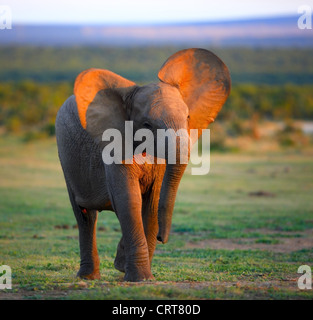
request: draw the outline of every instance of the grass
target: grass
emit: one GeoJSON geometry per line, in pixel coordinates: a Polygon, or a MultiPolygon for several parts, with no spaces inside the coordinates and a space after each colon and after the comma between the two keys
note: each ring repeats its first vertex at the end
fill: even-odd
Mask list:
{"type": "Polygon", "coordinates": [[[14,137],[1,137],[0,145],[0,265],[9,265],[12,270],[13,290],[0,290],[0,299],[313,299],[313,290],[300,290],[297,285],[298,267],[303,264],[313,267],[313,204],[312,200],[313,178],[312,153],[287,149],[269,153],[212,153],[211,158],[211,172],[205,176],[193,176],[187,171],[181,183],[176,203],[170,240],[166,245],[158,245],[152,265],[155,281],[136,284],[122,282],[122,274],[114,269],[113,263],[117,245],[121,235],[118,221],[112,212],[103,212],[99,215],[97,236],[101,265],[101,279],[96,281],[81,281],[75,277],[79,264],[78,231],[75,227],[76,222],[70,206],[62,172],[59,163],[54,139],[38,141],[26,144],[14,137]]]}

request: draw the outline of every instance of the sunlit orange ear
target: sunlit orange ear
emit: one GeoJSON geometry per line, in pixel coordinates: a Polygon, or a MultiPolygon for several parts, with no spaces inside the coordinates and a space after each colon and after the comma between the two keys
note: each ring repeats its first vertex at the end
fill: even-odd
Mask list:
{"type": "Polygon", "coordinates": [[[209,123],[213,122],[226,100],[230,92],[231,83],[230,76],[228,69],[222,61],[213,53],[204,49],[187,49],[178,52],[171,56],[162,66],[158,74],[159,79],[163,82],[169,84],[178,88],[185,102],[189,108],[190,116],[189,124],[191,129],[206,129],[209,123]]]}
{"type": "MultiPolygon", "coordinates": [[[[114,116],[114,107],[111,105],[122,103],[123,98],[135,85],[135,83],[124,78],[110,71],[101,69],[89,69],[82,72],[77,76],[74,87],[74,93],[76,100],[81,125],[86,129],[88,124],[87,113],[93,114],[87,109],[92,108],[101,116],[101,112],[108,113],[113,112],[113,118],[114,116]],[[98,99],[97,104],[93,103],[98,93],[102,98],[98,99]]],[[[119,106],[115,106],[116,112],[121,112],[119,106]]]]}

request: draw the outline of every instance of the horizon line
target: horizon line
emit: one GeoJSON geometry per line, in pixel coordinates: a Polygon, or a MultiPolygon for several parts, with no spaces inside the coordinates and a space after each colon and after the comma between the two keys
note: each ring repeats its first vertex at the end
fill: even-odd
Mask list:
{"type": "Polygon", "coordinates": [[[299,16],[295,14],[270,15],[250,17],[236,18],[232,18],[228,19],[226,18],[216,19],[187,20],[175,21],[171,21],[137,22],[67,22],[63,21],[47,22],[26,22],[21,22],[23,21],[12,23],[16,26],[96,26],[119,27],[123,27],[132,26],[136,27],[143,26],[175,26],[193,24],[218,24],[225,23],[248,22],[255,22],[259,21],[289,18],[295,18],[299,16]]]}

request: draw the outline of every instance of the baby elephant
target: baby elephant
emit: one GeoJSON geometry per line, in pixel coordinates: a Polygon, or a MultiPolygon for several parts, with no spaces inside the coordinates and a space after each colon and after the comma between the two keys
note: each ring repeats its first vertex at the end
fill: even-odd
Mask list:
{"type": "MultiPolygon", "coordinates": [[[[159,82],[140,86],[110,71],[101,69],[88,69],[79,74],[75,82],[73,95],[67,99],[59,111],[56,120],[56,133],[59,156],[72,206],[78,225],[81,262],[78,276],[87,279],[96,279],[100,278],[99,259],[96,242],[96,227],[98,212],[104,210],[113,210],[118,217],[122,232],[122,237],[118,245],[114,264],[116,269],[125,273],[124,281],[140,281],[152,279],[151,264],[157,240],[166,243],[169,236],[175,199],[179,184],[188,162],[190,147],[177,141],[174,145],[177,162],[169,161],[170,152],[159,152],[160,141],[157,133],[160,129],[186,132],[189,137],[191,129],[198,129],[199,133],[193,143],[216,117],[230,92],[230,77],[228,69],[222,61],[211,52],[203,49],[186,49],[173,54],[161,68],[158,74],[159,82]],[[129,139],[129,125],[135,133],[143,129],[150,132],[143,146],[137,146],[140,139],[136,134],[129,139]],[[183,151],[187,156],[187,162],[180,161],[180,155],[183,151]],[[121,153],[111,146],[120,146],[121,153]],[[112,134],[110,139],[108,132],[112,134]]],[[[173,140],[166,136],[163,145],[169,145],[173,140]]]]}

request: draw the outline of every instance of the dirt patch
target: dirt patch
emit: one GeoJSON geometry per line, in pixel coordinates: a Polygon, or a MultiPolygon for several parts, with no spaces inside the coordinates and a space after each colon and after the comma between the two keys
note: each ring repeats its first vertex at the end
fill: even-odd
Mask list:
{"type": "Polygon", "coordinates": [[[186,243],[185,248],[205,248],[218,249],[233,250],[237,249],[242,250],[265,250],[269,251],[286,253],[300,250],[305,249],[309,249],[313,248],[313,233],[310,229],[310,231],[301,232],[297,232],[297,237],[288,237],[254,238],[247,238],[225,239],[208,239],[186,243]]]}
{"type": "Polygon", "coordinates": [[[261,190],[259,191],[249,192],[248,194],[249,196],[262,197],[273,197],[277,196],[273,193],[261,190]]]}
{"type": "MultiPolygon", "coordinates": [[[[283,292],[287,290],[296,293],[300,291],[297,285],[297,275],[278,280],[271,280],[258,282],[242,280],[238,281],[204,281],[200,282],[188,281],[175,282],[171,281],[154,281],[141,283],[117,282],[113,285],[106,282],[97,281],[97,287],[107,290],[116,287],[150,287],[148,286],[158,287],[166,289],[191,290],[198,290],[198,291],[209,288],[212,290],[222,290],[226,291],[233,288],[236,289],[236,288],[246,292],[246,298],[267,298],[269,289],[283,292]]],[[[29,290],[14,288],[15,292],[4,291],[0,291],[0,300],[27,300],[31,299],[42,300],[47,300],[66,299],[78,290],[82,293],[82,298],[86,293],[86,297],[88,297],[88,291],[94,287],[93,282],[84,282],[84,285],[76,284],[60,284],[60,288],[49,290],[29,291],[29,290]]]]}
{"type": "Polygon", "coordinates": [[[19,290],[15,292],[4,291],[0,291],[0,301],[3,300],[27,300],[31,299],[42,300],[48,299],[51,300],[58,299],[62,299],[66,298],[69,293],[63,290],[59,290],[39,291],[30,291],[22,289],[19,290]]]}

